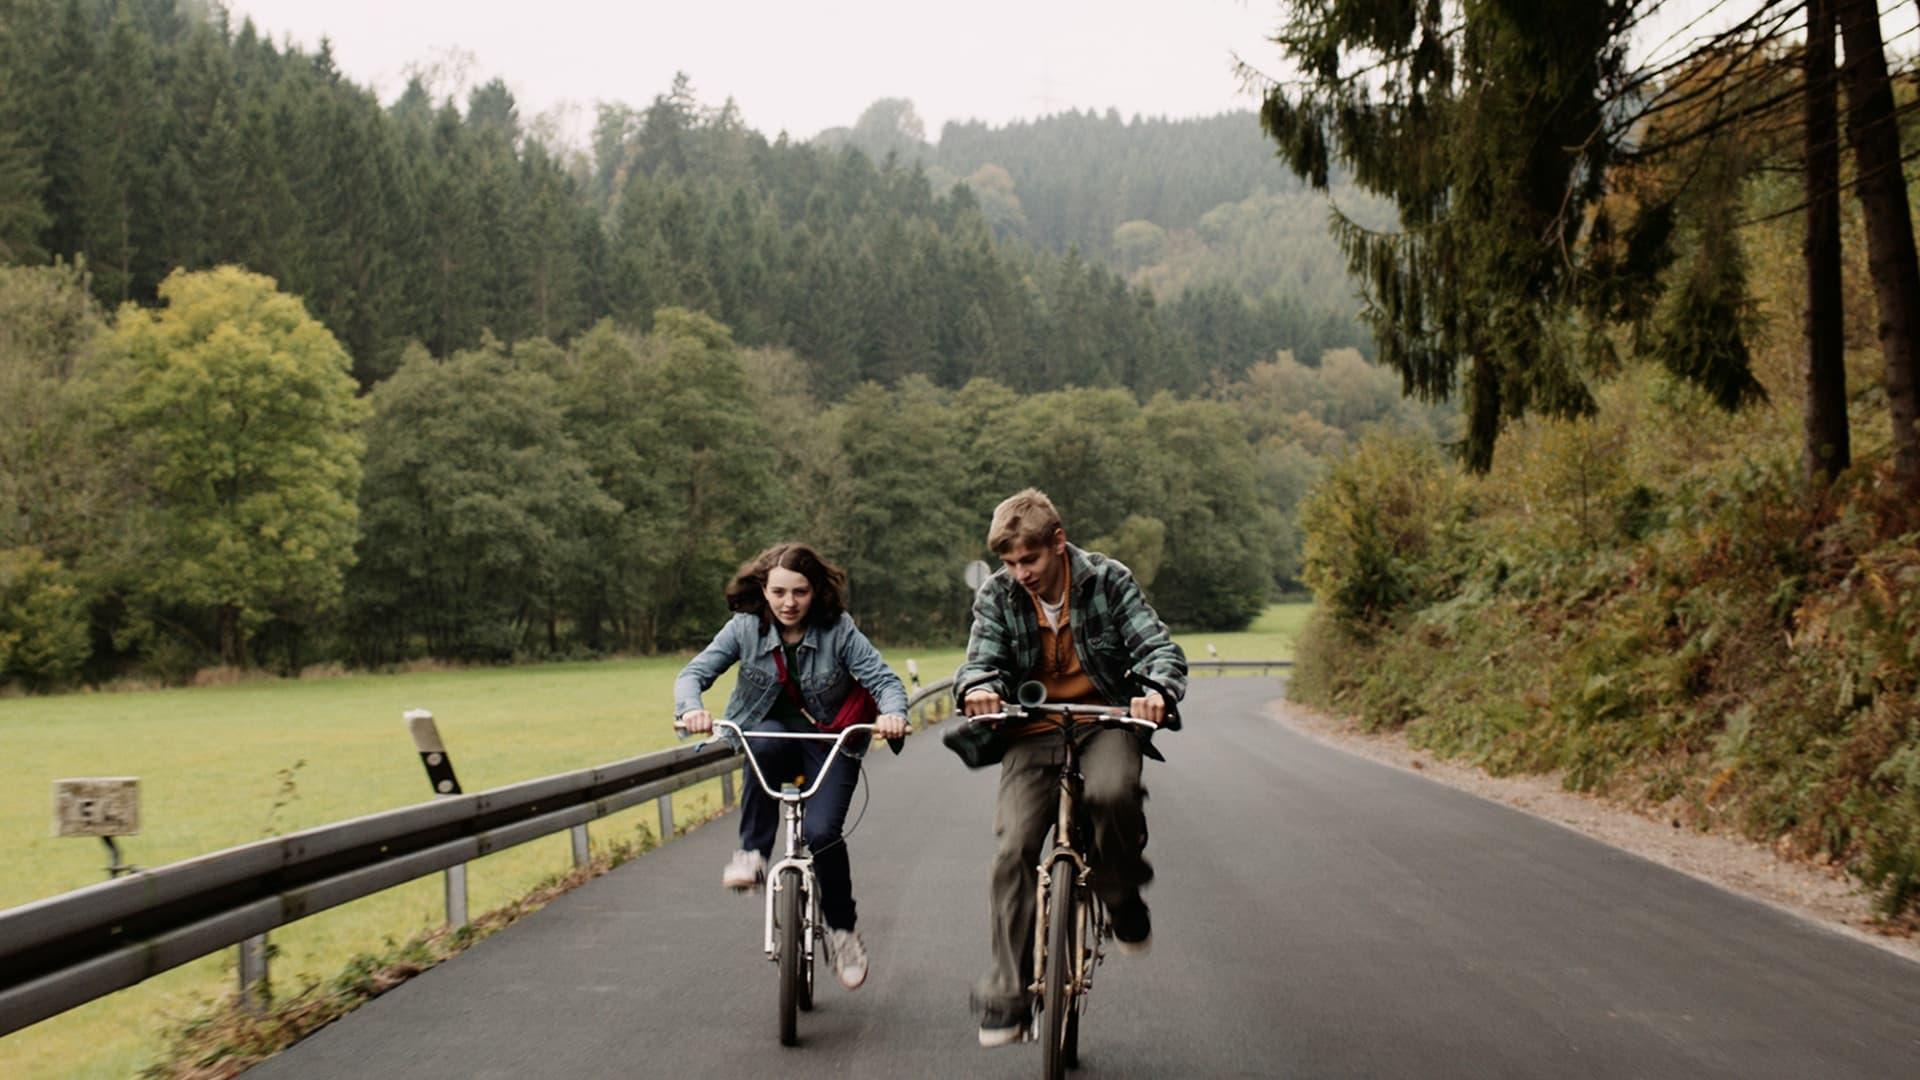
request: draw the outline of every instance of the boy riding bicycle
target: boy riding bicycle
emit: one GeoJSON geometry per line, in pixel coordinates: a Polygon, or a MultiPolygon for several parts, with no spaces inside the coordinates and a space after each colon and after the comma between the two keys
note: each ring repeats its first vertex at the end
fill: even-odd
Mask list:
{"type": "MultiPolygon", "coordinates": [[[[1185,692],[1187,661],[1124,564],[1070,545],[1058,513],[1046,495],[1031,488],[1004,500],[994,512],[987,543],[1005,564],[978,589],[967,658],[954,677],[960,709],[971,717],[996,712],[1023,682],[1038,681],[1053,703],[1126,704],[1133,716],[1158,724],[1170,719],[1162,693],[1149,688],[1134,696],[1137,674],[1178,700],[1185,692]]],[[[1002,732],[1000,743],[974,764],[1002,761],[994,824],[998,842],[991,882],[991,966],[974,991],[982,1013],[980,1045],[1003,1046],[1020,1040],[1032,1011],[1031,980],[1038,857],[1055,815],[1060,748],[1042,725],[1002,732]]],[[[1092,825],[1093,889],[1108,910],[1119,951],[1142,952],[1149,945],[1152,923],[1140,890],[1153,876],[1142,852],[1146,839],[1141,773],[1143,756],[1160,758],[1149,737],[1114,728],[1090,729],[1080,744],[1084,807],[1092,825]]]]}

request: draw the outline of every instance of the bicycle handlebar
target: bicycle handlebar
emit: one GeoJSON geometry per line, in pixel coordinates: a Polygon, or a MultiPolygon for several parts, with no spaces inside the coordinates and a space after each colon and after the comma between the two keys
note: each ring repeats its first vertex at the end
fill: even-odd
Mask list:
{"type": "Polygon", "coordinates": [[[1158,730],[1160,726],[1150,721],[1131,716],[1126,707],[1067,704],[1041,704],[1030,706],[1005,706],[1000,711],[969,716],[961,712],[954,715],[970,724],[1034,718],[1047,713],[1053,713],[1069,719],[1076,716],[1121,726],[1133,726],[1149,732],[1158,730]]]}
{"type": "MultiPolygon", "coordinates": [[[[827,765],[821,768],[810,786],[796,796],[801,802],[811,798],[820,786],[835,757],[839,755],[849,737],[857,733],[877,731],[877,725],[873,723],[852,724],[838,732],[746,731],[733,721],[717,717],[711,722],[716,733],[725,732],[729,737],[738,739],[756,780],[770,798],[782,799],[783,795],[768,783],[751,748],[750,739],[789,739],[807,741],[833,741],[833,746],[828,750],[827,765]]],[[[680,718],[675,718],[673,725],[676,732],[684,736],[689,732],[680,718]]]]}

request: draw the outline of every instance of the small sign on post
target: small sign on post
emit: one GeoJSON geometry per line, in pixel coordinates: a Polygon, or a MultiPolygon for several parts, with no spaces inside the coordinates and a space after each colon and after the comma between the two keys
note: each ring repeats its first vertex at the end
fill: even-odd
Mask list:
{"type": "MultiPolygon", "coordinates": [[[[405,711],[403,717],[437,797],[446,797],[463,793],[431,712],[423,709],[405,711]]],[[[444,875],[445,899],[448,926],[455,929],[466,926],[468,922],[466,867],[464,863],[447,868],[444,875]]]]}
{"type": "Polygon", "coordinates": [[[110,878],[131,872],[136,868],[123,862],[115,837],[139,834],[139,781],[137,777],[90,777],[61,779],[54,782],[55,835],[61,837],[99,837],[110,851],[111,862],[106,868],[110,878]]]}
{"type": "Polygon", "coordinates": [[[974,560],[967,565],[963,572],[963,578],[968,587],[977,591],[991,574],[991,568],[984,560],[974,560]]]}
{"type": "Polygon", "coordinates": [[[56,833],[60,837],[79,836],[109,837],[138,834],[138,777],[92,777],[63,779],[54,781],[56,833]]]}

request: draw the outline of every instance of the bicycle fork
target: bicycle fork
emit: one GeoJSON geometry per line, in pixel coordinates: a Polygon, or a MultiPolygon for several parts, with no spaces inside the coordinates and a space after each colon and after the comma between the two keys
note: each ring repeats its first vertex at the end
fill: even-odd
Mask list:
{"type": "Polygon", "coordinates": [[[783,784],[781,791],[783,828],[785,839],[785,855],[768,869],[764,923],[764,949],[768,959],[777,963],[779,954],[775,914],[781,890],[787,887],[781,873],[788,868],[798,868],[807,906],[802,914],[802,960],[812,962],[816,946],[815,936],[820,923],[817,886],[810,853],[805,850],[798,788],[791,784],[783,784]]]}
{"type": "Polygon", "coordinates": [[[1034,965],[1033,982],[1029,989],[1037,998],[1044,993],[1047,964],[1056,962],[1070,964],[1067,973],[1068,998],[1077,1000],[1091,989],[1092,964],[1080,963],[1099,943],[1086,940],[1090,921],[1077,911],[1071,913],[1073,957],[1053,957],[1048,955],[1047,940],[1053,870],[1070,865],[1074,881],[1072,901],[1077,908],[1089,883],[1090,869],[1085,857],[1072,845],[1072,819],[1077,802],[1079,777],[1063,771],[1054,845],[1042,860],[1037,872],[1034,929],[1034,965]]]}

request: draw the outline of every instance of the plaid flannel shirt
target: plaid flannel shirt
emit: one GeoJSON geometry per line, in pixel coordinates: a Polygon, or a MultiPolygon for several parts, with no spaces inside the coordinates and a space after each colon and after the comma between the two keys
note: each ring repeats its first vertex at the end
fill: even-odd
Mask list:
{"type": "MultiPolygon", "coordinates": [[[[1174,702],[1184,697],[1187,680],[1186,658],[1144,596],[1132,573],[1121,562],[1068,545],[1073,643],[1082,667],[1103,699],[1121,705],[1131,697],[1129,678],[1136,671],[1159,684],[1174,702]]],[[[1004,567],[984,581],[976,595],[966,660],[955,673],[956,704],[972,689],[994,689],[1004,699],[1013,700],[1015,688],[1039,667],[1039,623],[1032,601],[1004,567]]],[[[1172,716],[1164,728],[1177,731],[1180,720],[1172,716]]]]}

